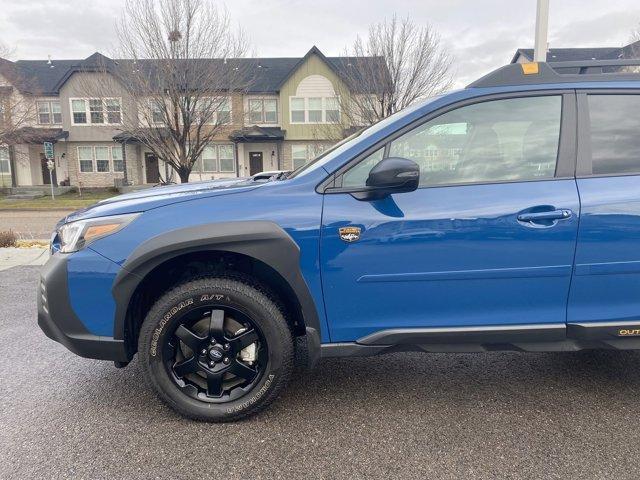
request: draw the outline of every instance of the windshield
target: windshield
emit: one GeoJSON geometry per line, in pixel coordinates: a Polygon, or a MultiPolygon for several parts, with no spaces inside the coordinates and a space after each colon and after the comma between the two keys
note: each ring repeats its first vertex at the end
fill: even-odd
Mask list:
{"type": "Polygon", "coordinates": [[[348,142],[356,138],[362,134],[366,130],[364,127],[359,130],[351,135],[342,140],[323,152],[308,163],[299,167],[290,173],[288,174],[286,178],[293,178],[313,166],[317,162],[325,157],[329,154],[348,142]]]}

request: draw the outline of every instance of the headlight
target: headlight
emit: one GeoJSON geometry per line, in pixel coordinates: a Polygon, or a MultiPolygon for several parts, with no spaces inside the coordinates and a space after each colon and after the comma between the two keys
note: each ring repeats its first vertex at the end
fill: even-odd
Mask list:
{"type": "Polygon", "coordinates": [[[113,234],[122,229],[140,215],[140,213],[109,216],[76,221],[64,224],[58,227],[54,240],[52,244],[53,249],[57,250],[63,253],[69,253],[78,251],[97,239],[113,234]]]}

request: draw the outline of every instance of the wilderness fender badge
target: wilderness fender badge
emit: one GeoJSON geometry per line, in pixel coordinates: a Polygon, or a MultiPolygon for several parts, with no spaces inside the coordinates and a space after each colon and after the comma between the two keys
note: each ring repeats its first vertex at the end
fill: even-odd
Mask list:
{"type": "Polygon", "coordinates": [[[357,227],[349,226],[351,227],[343,227],[339,228],[339,233],[340,237],[344,242],[351,243],[360,240],[361,228],[357,227]]]}

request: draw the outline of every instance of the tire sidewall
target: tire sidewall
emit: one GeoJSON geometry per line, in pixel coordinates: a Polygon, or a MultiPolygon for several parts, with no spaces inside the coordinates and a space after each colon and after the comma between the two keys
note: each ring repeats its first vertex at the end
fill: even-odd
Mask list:
{"type": "Polygon", "coordinates": [[[286,383],[290,374],[288,367],[293,351],[291,337],[282,314],[268,297],[254,289],[247,291],[247,285],[236,281],[224,279],[203,279],[191,283],[189,288],[177,288],[161,298],[151,310],[141,329],[139,353],[148,378],[162,398],[174,408],[184,414],[193,418],[215,421],[231,420],[253,413],[272,400],[286,383]],[[200,401],[187,395],[175,384],[166,368],[161,354],[163,345],[181,323],[181,319],[185,314],[204,306],[228,306],[245,313],[259,329],[267,344],[268,356],[266,367],[259,380],[248,393],[233,401],[222,403],[211,403],[200,401]]]}

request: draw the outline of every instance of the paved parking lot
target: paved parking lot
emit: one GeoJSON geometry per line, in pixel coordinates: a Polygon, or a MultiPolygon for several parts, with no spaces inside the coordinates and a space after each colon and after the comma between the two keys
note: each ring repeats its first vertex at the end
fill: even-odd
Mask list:
{"type": "Polygon", "coordinates": [[[126,479],[141,478],[527,478],[639,478],[637,459],[640,431],[637,412],[640,387],[640,353],[519,354],[511,353],[449,355],[399,354],[374,358],[323,361],[311,375],[297,379],[268,411],[245,422],[224,425],[204,424],[182,419],[161,404],[145,386],[137,362],[120,371],[108,363],[78,358],[47,338],[36,328],[35,295],[38,267],[17,267],[0,272],[0,346],[0,479],[45,478],[126,479]]]}

